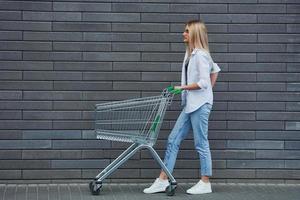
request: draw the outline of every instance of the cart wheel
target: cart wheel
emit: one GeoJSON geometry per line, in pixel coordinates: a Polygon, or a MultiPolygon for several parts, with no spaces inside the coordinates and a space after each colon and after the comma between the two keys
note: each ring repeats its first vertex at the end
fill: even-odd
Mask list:
{"type": "Polygon", "coordinates": [[[93,181],[89,183],[89,187],[90,191],[92,194],[93,195],[98,195],[100,194],[100,190],[102,186],[102,183],[98,183],[95,181],[93,181]]]}
{"type": "Polygon", "coordinates": [[[174,183],[170,183],[170,185],[166,188],[165,193],[166,191],[167,196],[174,196],[176,187],[177,187],[177,183],[176,182],[174,183]]]}

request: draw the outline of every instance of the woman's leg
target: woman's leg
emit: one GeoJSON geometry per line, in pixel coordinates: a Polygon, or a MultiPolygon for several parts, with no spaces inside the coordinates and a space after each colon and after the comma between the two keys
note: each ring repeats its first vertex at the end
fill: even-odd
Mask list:
{"type": "MultiPolygon", "coordinates": [[[[171,132],[168,138],[167,147],[167,149],[165,153],[164,162],[169,171],[172,173],[174,168],[178,152],[181,142],[181,141],[185,139],[188,133],[191,128],[190,116],[183,111],[182,111],[177,120],[174,127],[171,132]]],[[[166,179],[168,178],[164,171],[162,170],[159,177],[161,179],[166,179]]]]}
{"type": "Polygon", "coordinates": [[[193,128],[194,138],[194,142],[196,150],[198,153],[200,158],[201,170],[201,178],[203,182],[209,182],[209,177],[212,176],[212,162],[211,155],[208,138],[208,121],[210,113],[212,106],[209,104],[204,104],[204,105],[199,108],[199,109],[192,113],[191,114],[191,123],[193,128]]]}

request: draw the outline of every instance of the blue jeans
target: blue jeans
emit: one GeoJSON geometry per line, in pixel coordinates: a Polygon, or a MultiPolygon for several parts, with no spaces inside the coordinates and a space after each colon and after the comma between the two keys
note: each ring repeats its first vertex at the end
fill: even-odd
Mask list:
{"type": "Polygon", "coordinates": [[[211,155],[208,138],[208,121],[210,113],[212,106],[211,104],[206,103],[194,112],[190,113],[186,113],[182,111],[176,122],[176,123],[169,136],[167,144],[167,149],[165,153],[164,162],[166,166],[172,174],[174,167],[181,141],[185,139],[188,133],[191,128],[193,129],[194,141],[195,148],[198,153],[200,158],[201,172],[201,176],[212,176],[212,164],[211,155]]]}

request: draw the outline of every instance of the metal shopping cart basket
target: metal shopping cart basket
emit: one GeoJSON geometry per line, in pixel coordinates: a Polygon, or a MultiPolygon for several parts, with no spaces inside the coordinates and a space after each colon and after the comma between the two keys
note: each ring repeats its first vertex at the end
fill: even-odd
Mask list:
{"type": "Polygon", "coordinates": [[[126,149],[121,155],[112,162],[100,173],[99,173],[89,185],[90,190],[93,195],[98,195],[102,186],[102,181],[112,173],[120,166],[136,153],[139,149],[148,149],[154,158],[165,172],[169,178],[170,184],[166,190],[167,195],[171,196],[174,195],[177,184],[176,181],[156,152],[153,147],[156,142],[165,113],[167,106],[171,104],[174,94],[178,94],[182,91],[171,86],[164,90],[161,95],[114,102],[99,104],[96,105],[96,111],[95,128],[97,139],[101,139],[122,142],[134,143],[126,149]]]}

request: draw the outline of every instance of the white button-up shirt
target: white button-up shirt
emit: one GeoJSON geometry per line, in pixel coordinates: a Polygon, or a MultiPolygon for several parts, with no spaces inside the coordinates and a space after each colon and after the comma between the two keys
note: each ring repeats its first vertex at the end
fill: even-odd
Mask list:
{"type": "Polygon", "coordinates": [[[196,110],[206,103],[213,104],[213,94],[210,77],[210,73],[215,73],[220,71],[220,69],[216,63],[214,63],[209,53],[204,50],[200,49],[194,49],[190,57],[187,71],[187,75],[186,77],[185,62],[187,58],[187,53],[185,56],[184,61],[182,67],[181,81],[181,85],[197,83],[200,89],[196,90],[184,90],[182,93],[182,105],[186,107],[184,109],[185,113],[190,113],[196,110]],[[185,81],[187,76],[187,82],[185,81]]]}

